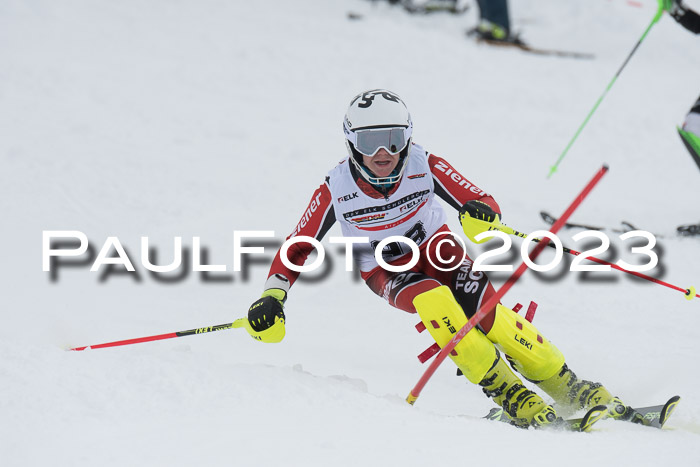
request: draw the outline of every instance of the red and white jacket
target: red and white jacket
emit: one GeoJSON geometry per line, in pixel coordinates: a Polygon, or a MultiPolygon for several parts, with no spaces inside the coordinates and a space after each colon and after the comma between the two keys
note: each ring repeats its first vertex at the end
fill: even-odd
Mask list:
{"type": "MultiPolygon", "coordinates": [[[[479,200],[491,206],[497,212],[501,211],[492,197],[460,174],[442,158],[427,153],[421,146],[414,144],[406,161],[407,165],[401,179],[385,196],[352,171],[348,157],[330,171],[324,183],[315,191],[307,208],[289,238],[300,235],[312,237],[320,241],[336,221],[340,223],[343,237],[369,237],[369,243],[353,245],[353,258],[360,268],[363,278],[367,278],[379,267],[374,257],[375,246],[383,239],[395,235],[409,238],[420,246],[427,242],[445,223],[446,216],[443,208],[435,199],[435,194],[458,211],[468,200],[479,200]]],[[[272,264],[265,288],[281,288],[287,291],[300,274],[285,267],[278,252],[272,264]]],[[[295,265],[303,265],[314,247],[309,243],[298,242],[288,248],[288,260],[295,265]]],[[[384,261],[388,262],[395,261],[410,252],[409,246],[391,242],[382,252],[384,261]]]]}

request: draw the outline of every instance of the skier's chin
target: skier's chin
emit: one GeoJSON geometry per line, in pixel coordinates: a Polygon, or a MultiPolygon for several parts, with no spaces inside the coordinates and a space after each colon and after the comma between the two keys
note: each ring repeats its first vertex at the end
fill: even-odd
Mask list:
{"type": "Polygon", "coordinates": [[[390,175],[393,169],[392,165],[390,160],[388,164],[373,164],[372,171],[376,177],[386,177],[390,175]]]}
{"type": "Polygon", "coordinates": [[[391,173],[391,171],[389,170],[374,170],[373,172],[376,177],[379,178],[383,178],[388,177],[391,173]]]}

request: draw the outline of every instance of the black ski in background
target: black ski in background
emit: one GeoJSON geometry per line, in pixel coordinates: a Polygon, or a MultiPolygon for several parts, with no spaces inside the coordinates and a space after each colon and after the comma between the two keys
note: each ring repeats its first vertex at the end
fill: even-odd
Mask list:
{"type": "MultiPolygon", "coordinates": [[[[626,221],[621,221],[621,227],[619,228],[596,226],[566,222],[563,228],[578,228],[586,230],[590,230],[609,231],[617,233],[624,233],[635,230],[640,230],[632,224],[626,221]]],[[[700,236],[700,223],[696,224],[689,224],[678,226],[676,230],[678,235],[683,236],[700,236]]],[[[552,225],[556,222],[557,218],[545,211],[540,211],[540,216],[547,224],[552,225]]],[[[663,235],[653,234],[655,237],[662,238],[665,236],[663,235]]]]}
{"type": "Polygon", "coordinates": [[[482,43],[494,46],[515,48],[531,54],[547,56],[553,56],[565,58],[582,59],[590,60],[595,58],[594,54],[583,52],[546,48],[534,47],[521,42],[495,41],[484,39],[477,39],[477,43],[482,43]]]}

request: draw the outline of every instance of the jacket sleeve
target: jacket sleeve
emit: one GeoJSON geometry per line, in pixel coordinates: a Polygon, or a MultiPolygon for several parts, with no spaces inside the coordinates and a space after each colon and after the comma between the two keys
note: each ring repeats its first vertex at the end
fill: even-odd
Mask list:
{"type": "Polygon", "coordinates": [[[478,200],[487,204],[495,211],[500,214],[501,212],[500,208],[493,197],[472,183],[458,172],[445,160],[430,153],[428,160],[435,187],[435,193],[442,199],[458,211],[467,201],[478,200]]]}
{"type": "MultiPolygon", "coordinates": [[[[325,235],[335,222],[335,215],[327,179],[313,194],[312,198],[293,232],[285,240],[298,236],[308,236],[320,241],[325,235]]],[[[300,273],[287,268],[282,262],[279,250],[276,255],[271,266],[265,286],[265,290],[273,288],[283,289],[286,293],[298,277],[300,273]]],[[[297,242],[290,246],[287,252],[287,256],[290,263],[299,266],[303,265],[314,248],[311,243],[303,242],[297,242]]]]}

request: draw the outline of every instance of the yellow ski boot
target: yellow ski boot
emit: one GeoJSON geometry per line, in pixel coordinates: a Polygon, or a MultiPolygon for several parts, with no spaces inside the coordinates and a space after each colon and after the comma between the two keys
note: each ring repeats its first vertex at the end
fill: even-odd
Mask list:
{"type": "Polygon", "coordinates": [[[565,363],[565,358],[559,349],[552,343],[541,335],[535,326],[506,307],[499,304],[497,306],[493,324],[487,336],[499,349],[505,353],[513,368],[528,380],[536,384],[555,400],[561,415],[568,416],[581,409],[587,410],[600,405],[608,406],[608,416],[618,418],[625,415],[624,405],[619,398],[615,398],[599,383],[578,379],[565,363]]]}
{"type": "Polygon", "coordinates": [[[479,384],[483,387],[483,392],[501,406],[511,418],[514,425],[525,428],[529,426],[540,427],[554,423],[557,419],[557,415],[554,409],[549,405],[538,395],[525,387],[523,383],[512,371],[502,358],[497,354],[497,359],[492,368],[479,384]]]}
{"type": "Polygon", "coordinates": [[[565,363],[559,372],[553,376],[543,381],[537,382],[537,385],[550,395],[559,404],[577,409],[588,408],[598,405],[608,405],[613,399],[613,397],[602,384],[579,379],[574,372],[570,370],[565,363]]]}
{"type": "Polygon", "coordinates": [[[625,419],[629,417],[631,409],[623,403],[619,397],[613,396],[602,384],[580,379],[564,364],[560,371],[553,376],[536,384],[554,399],[566,413],[572,413],[581,409],[589,409],[598,405],[606,405],[608,409],[607,417],[625,419]]]}
{"type": "MultiPolygon", "coordinates": [[[[515,425],[522,427],[534,426],[539,427],[556,421],[557,417],[553,408],[545,403],[541,397],[525,387],[521,381],[501,358],[493,343],[478,329],[472,329],[455,347],[450,357],[470,382],[481,385],[485,393],[504,409],[511,417],[515,425]]],[[[413,303],[423,323],[433,338],[441,348],[445,347],[456,333],[467,323],[467,318],[448,287],[442,286],[417,295],[413,303]]]]}

